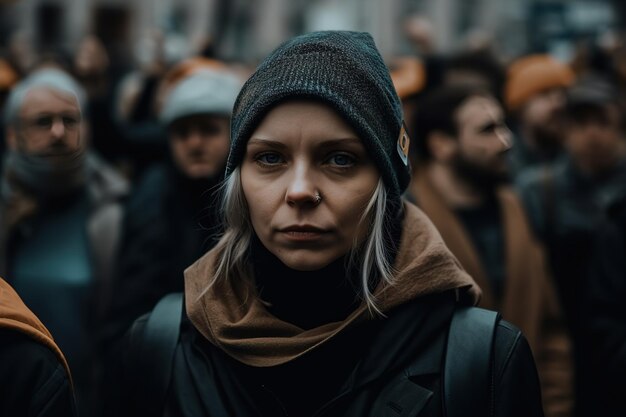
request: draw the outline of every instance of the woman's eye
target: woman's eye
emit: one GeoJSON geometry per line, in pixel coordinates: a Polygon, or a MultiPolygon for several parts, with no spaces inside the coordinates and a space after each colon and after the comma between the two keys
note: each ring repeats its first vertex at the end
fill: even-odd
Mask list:
{"type": "Polygon", "coordinates": [[[266,165],[274,165],[278,164],[282,162],[282,158],[279,154],[275,153],[264,153],[260,155],[255,159],[259,162],[266,165]]]}
{"type": "Polygon", "coordinates": [[[355,163],[355,158],[349,155],[345,154],[334,154],[336,155],[332,155],[329,159],[329,163],[340,167],[349,167],[354,165],[355,163]]]}

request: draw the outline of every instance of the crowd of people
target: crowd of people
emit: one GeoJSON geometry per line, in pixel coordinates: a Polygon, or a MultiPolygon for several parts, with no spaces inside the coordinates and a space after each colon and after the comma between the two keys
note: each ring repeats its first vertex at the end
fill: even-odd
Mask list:
{"type": "Polygon", "coordinates": [[[626,413],[626,233],[626,72],[622,63],[626,46],[588,47],[569,63],[543,53],[530,53],[506,63],[486,47],[443,56],[425,48],[386,63],[367,33],[328,31],[298,36],[282,44],[257,66],[220,60],[208,48],[191,57],[115,73],[102,43],[89,35],[70,58],[48,53],[25,69],[11,55],[0,58],[1,159],[0,210],[0,415],[79,416],[165,415],[300,415],[452,415],[447,388],[464,369],[448,374],[447,357],[465,354],[451,347],[457,313],[470,305],[497,312],[484,387],[487,414],[480,406],[464,415],[579,417],[626,413]]]}

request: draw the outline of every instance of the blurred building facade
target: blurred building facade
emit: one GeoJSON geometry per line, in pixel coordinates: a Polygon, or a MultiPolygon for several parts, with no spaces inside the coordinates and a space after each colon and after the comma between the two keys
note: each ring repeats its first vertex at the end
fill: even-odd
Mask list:
{"type": "Polygon", "coordinates": [[[434,47],[441,52],[450,52],[456,49],[495,41],[498,52],[506,56],[514,56],[528,51],[541,49],[566,56],[569,43],[578,36],[601,36],[600,32],[622,25],[619,13],[623,8],[618,0],[325,0],[10,0],[0,2],[0,45],[6,45],[17,35],[30,40],[39,48],[61,47],[71,50],[83,35],[92,32],[101,38],[116,59],[150,60],[159,50],[153,36],[155,28],[166,34],[163,51],[173,59],[189,53],[211,40],[217,52],[223,57],[247,61],[259,59],[285,39],[295,34],[320,29],[351,29],[371,32],[384,55],[407,53],[412,49],[403,31],[403,21],[407,16],[418,14],[430,19],[434,47]]]}

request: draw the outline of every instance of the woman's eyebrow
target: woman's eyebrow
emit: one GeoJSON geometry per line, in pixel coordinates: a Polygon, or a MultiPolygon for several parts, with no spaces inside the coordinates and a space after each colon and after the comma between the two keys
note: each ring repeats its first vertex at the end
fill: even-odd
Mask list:
{"type": "MultiPolygon", "coordinates": [[[[356,145],[354,144],[362,145],[361,139],[354,137],[347,137],[345,138],[338,138],[334,139],[322,140],[318,143],[320,147],[332,147],[350,145],[356,145]]],[[[285,144],[279,141],[270,139],[262,138],[251,138],[248,142],[247,146],[267,146],[278,149],[283,149],[287,147],[285,144]]]]}
{"type": "Polygon", "coordinates": [[[273,148],[278,149],[284,149],[288,147],[283,143],[282,142],[270,139],[258,138],[251,138],[248,142],[247,146],[264,146],[273,148]]]}
{"type": "Polygon", "coordinates": [[[320,141],[320,146],[325,147],[332,147],[346,145],[351,145],[355,144],[362,145],[362,143],[361,139],[354,137],[345,137],[347,138],[342,138],[332,139],[320,141]]]}

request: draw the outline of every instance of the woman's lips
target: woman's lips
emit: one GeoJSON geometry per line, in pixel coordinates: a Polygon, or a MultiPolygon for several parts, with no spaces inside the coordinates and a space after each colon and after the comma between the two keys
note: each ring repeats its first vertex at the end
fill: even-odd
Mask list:
{"type": "Polygon", "coordinates": [[[317,240],[323,237],[328,231],[324,229],[313,226],[305,225],[301,226],[291,226],[281,229],[280,228],[280,233],[290,241],[304,242],[317,240]]]}

